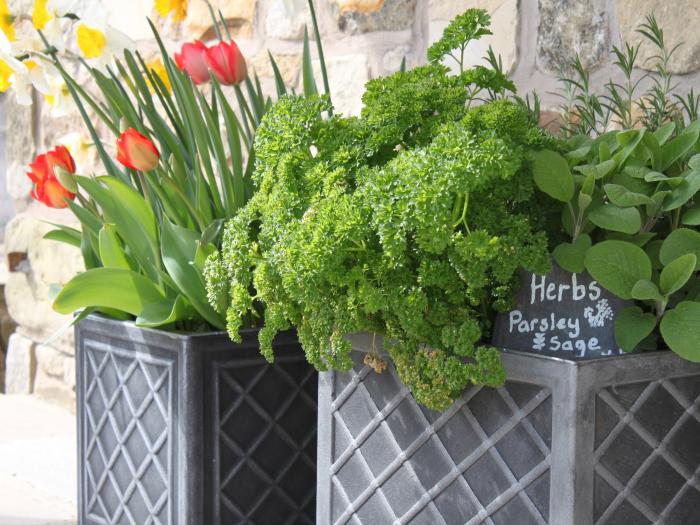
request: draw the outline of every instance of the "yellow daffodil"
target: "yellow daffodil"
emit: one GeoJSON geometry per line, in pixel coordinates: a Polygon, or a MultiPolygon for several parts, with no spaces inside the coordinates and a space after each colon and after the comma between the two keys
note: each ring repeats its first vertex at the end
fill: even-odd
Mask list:
{"type": "Polygon", "coordinates": [[[135,50],[135,43],[128,36],[109,25],[103,26],[93,26],[82,22],[78,25],[77,32],[77,44],[85,58],[91,60],[94,67],[101,69],[108,65],[115,55],[121,55],[125,49],[135,50]]]}
{"type": "Polygon", "coordinates": [[[106,43],[106,35],[99,29],[90,27],[82,23],[78,26],[77,33],[77,43],[85,58],[90,59],[99,57],[103,54],[106,43]]]}
{"type": "Polygon", "coordinates": [[[171,13],[173,13],[173,19],[175,22],[179,22],[183,20],[187,13],[187,0],[155,0],[155,9],[161,17],[166,18],[171,13]]]}
{"type": "Polygon", "coordinates": [[[11,83],[10,78],[14,73],[13,69],[3,60],[0,59],[0,92],[4,93],[11,87],[11,83]]]}
{"type": "MultiPolygon", "coordinates": [[[[156,58],[146,64],[149,71],[150,71],[162,81],[168,92],[172,91],[171,90],[171,83],[164,65],[160,58],[156,58]]],[[[155,85],[149,85],[150,89],[152,93],[155,92],[155,85]]]]}
{"type": "Polygon", "coordinates": [[[47,24],[53,17],[49,12],[47,8],[47,0],[36,0],[34,4],[32,15],[32,22],[36,29],[41,30],[45,28],[47,24]]]}
{"type": "Polygon", "coordinates": [[[10,12],[8,5],[6,0],[0,0],[0,29],[6,36],[9,41],[15,41],[15,32],[13,24],[14,22],[14,18],[10,12]]]}

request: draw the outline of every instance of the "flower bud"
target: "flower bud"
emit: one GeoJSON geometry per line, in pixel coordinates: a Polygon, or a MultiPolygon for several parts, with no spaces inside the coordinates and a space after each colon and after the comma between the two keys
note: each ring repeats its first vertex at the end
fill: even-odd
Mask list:
{"type": "Polygon", "coordinates": [[[192,43],[184,43],[180,53],[175,53],[174,56],[176,64],[181,71],[186,71],[192,79],[195,84],[202,84],[210,81],[210,73],[208,67],[206,58],[207,52],[207,48],[200,40],[196,40],[192,43]]]}
{"type": "Polygon", "coordinates": [[[117,141],[117,160],[122,164],[128,168],[144,172],[153,170],[158,164],[160,155],[156,147],[150,139],[133,128],[130,128],[123,132],[117,141]]]}
{"type": "Polygon", "coordinates": [[[226,85],[237,85],[244,81],[247,77],[247,67],[245,59],[234,41],[226,42],[223,41],[207,49],[206,56],[207,63],[212,72],[220,83],[226,85]]]}

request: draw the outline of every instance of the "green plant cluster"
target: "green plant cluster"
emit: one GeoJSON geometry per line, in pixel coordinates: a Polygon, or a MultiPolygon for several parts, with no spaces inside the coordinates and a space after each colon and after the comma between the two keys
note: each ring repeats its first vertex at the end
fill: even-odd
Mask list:
{"type": "Polygon", "coordinates": [[[607,132],[594,139],[580,135],[567,141],[564,156],[551,150],[542,150],[532,154],[535,180],[541,189],[556,199],[566,203],[563,212],[563,224],[571,240],[558,245],[552,254],[562,268],[572,272],[588,271],[606,289],[623,299],[634,299],[639,303],[622,311],[616,317],[615,333],[618,343],[623,350],[658,347],[657,324],[666,345],[686,359],[700,360],[700,281],[697,274],[700,255],[700,207],[696,195],[700,188],[700,120],[686,125],[670,121],[653,132],[645,128],[607,132]]]}
{"type": "MultiPolygon", "coordinates": [[[[81,230],[61,225],[46,238],[70,244],[80,249],[87,269],[63,286],[53,302],[54,309],[63,315],[82,309],[76,321],[95,311],[123,320],[134,319],[137,326],[170,330],[203,331],[226,328],[226,319],[209,305],[203,274],[205,259],[219,244],[223,222],[238,213],[254,190],[250,177],[256,157],[253,141],[259,121],[272,104],[270,97],[264,94],[257,76],[245,80],[228,92],[213,76],[211,97],[206,97],[185,71],[181,71],[168,53],[155,27],[151,25],[171,89],[148,67],[140,54],[127,51],[106,73],[88,66],[99,95],[94,97],[67,71],[55,50],[50,53],[77,106],[99,154],[105,175],[74,177],[76,200],[67,203],[81,224],[81,230]],[[92,112],[116,139],[124,128],[134,128],[154,141],[162,159],[152,171],[144,173],[119,166],[108,152],[107,141],[98,133],[92,112]]],[[[311,88],[305,93],[315,93],[308,32],[304,37],[303,80],[311,88]]],[[[210,5],[214,28],[220,41],[227,27],[220,12],[218,20],[210,5]]],[[[271,54],[278,96],[287,91],[271,54]]],[[[308,2],[320,57],[322,50],[312,2],[308,2]]],[[[255,326],[255,317],[246,318],[247,326],[255,326]]],[[[321,71],[325,82],[325,67],[321,59],[321,71]]]]}
{"type": "Polygon", "coordinates": [[[618,344],[625,351],[656,348],[665,346],[687,359],[700,362],[700,233],[696,230],[700,222],[700,125],[697,97],[691,92],[684,98],[673,92],[673,80],[666,66],[676,49],[667,50],[662,29],[651,14],[637,31],[659,50],[653,59],[656,70],[649,90],[637,101],[639,80],[633,81],[632,74],[640,47],[624,44],[624,49],[614,48],[613,53],[624,81],[620,83],[610,80],[602,97],[593,94],[587,73],[578,59],[572,64],[573,78],[563,77],[565,93],[576,93],[568,113],[570,120],[565,129],[570,135],[559,151],[545,149],[531,153],[535,181],[544,192],[564,204],[561,223],[569,239],[554,248],[553,257],[563,269],[573,272],[586,271],[611,293],[636,303],[616,314],[615,333],[618,344]],[[605,130],[612,124],[623,128],[619,130],[605,130]]]}
{"type": "Polygon", "coordinates": [[[368,83],[360,118],[327,117],[331,107],[326,98],[282,97],[263,118],[255,140],[257,161],[253,179],[258,191],[237,216],[226,224],[221,251],[209,257],[205,270],[210,303],[225,316],[231,337],[235,339],[246,315],[265,315],[259,340],[265,357],[273,359],[271,342],[277,332],[295,326],[309,361],[322,371],[330,367],[347,371],[352,365],[347,334],[367,330],[385,335],[385,346],[400,375],[418,401],[433,409],[445,409],[470,383],[498,385],[505,379],[498,352],[482,342],[488,338],[493,311],[510,307],[519,267],[545,273],[549,267],[547,239],[541,232],[545,219],[543,207],[534,205],[535,189],[526,150],[552,146],[551,139],[534,125],[526,108],[501,98],[468,110],[474,92],[484,89],[503,95],[502,73],[490,75],[490,83],[476,86],[472,69],[452,77],[444,65],[435,63],[368,83]]]}

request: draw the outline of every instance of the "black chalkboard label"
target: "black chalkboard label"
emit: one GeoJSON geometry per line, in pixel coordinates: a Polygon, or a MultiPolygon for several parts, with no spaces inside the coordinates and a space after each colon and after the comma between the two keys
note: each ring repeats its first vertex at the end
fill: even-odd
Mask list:
{"type": "Polygon", "coordinates": [[[614,323],[616,314],[633,303],[618,298],[604,289],[585,272],[577,274],[567,272],[553,264],[552,272],[544,276],[522,271],[522,284],[516,295],[516,308],[506,313],[499,313],[496,318],[492,341],[493,346],[577,360],[591,359],[624,353],[615,342],[614,323]]]}

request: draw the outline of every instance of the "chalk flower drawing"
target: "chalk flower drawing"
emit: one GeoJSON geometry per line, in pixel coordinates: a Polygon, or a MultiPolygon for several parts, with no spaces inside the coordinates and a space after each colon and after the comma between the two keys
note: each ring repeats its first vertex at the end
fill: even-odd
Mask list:
{"type": "Polygon", "coordinates": [[[584,310],[584,316],[588,322],[590,327],[605,327],[605,320],[612,320],[614,316],[612,308],[608,304],[608,299],[600,299],[596,305],[596,312],[594,315],[592,307],[586,307],[584,310]]]}

